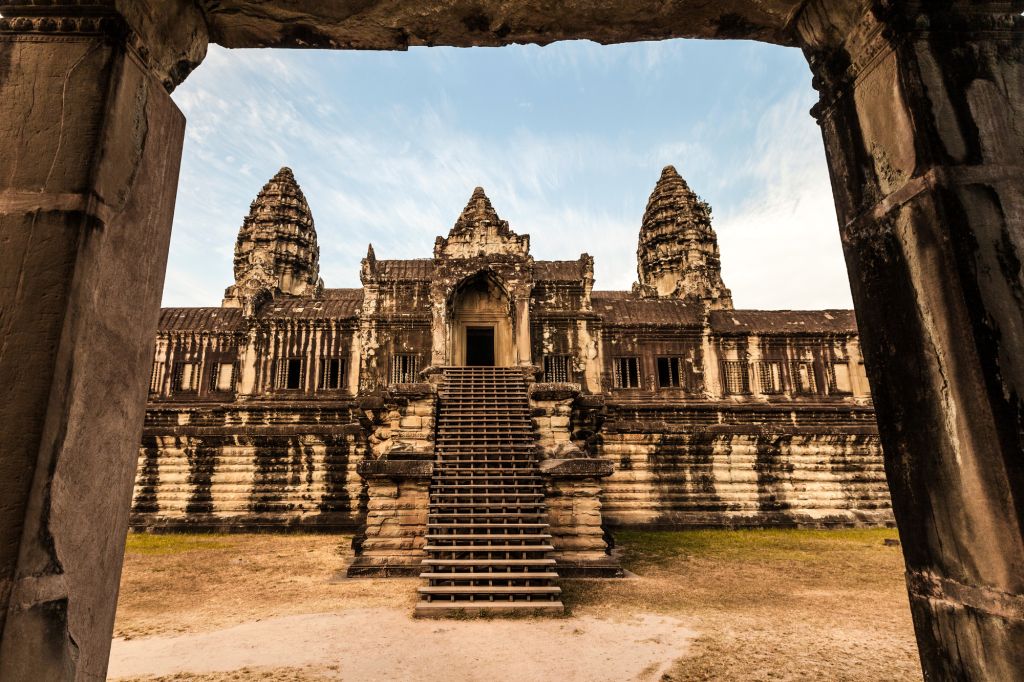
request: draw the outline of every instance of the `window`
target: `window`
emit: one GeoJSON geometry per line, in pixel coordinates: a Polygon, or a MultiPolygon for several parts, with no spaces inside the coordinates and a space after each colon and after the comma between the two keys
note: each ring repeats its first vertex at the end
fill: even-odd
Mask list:
{"type": "Polygon", "coordinates": [[[685,369],[684,359],[676,357],[657,358],[658,380],[659,387],[664,388],[681,388],[683,385],[683,380],[685,369]]]}
{"type": "Polygon", "coordinates": [[[761,394],[778,394],[783,392],[783,384],[781,372],[781,363],[777,362],[759,362],[758,367],[759,390],[761,394]]]}
{"type": "Polygon", "coordinates": [[[172,383],[172,390],[175,391],[185,392],[190,391],[195,392],[198,387],[198,369],[200,365],[197,363],[176,363],[172,383]]]}
{"type": "Polygon", "coordinates": [[[639,358],[632,357],[630,358],[615,358],[613,361],[615,388],[642,388],[639,364],[639,358]]]}
{"type": "Polygon", "coordinates": [[[867,377],[864,363],[858,363],[857,370],[858,384],[861,392],[870,396],[871,390],[870,385],[867,377]]]}
{"type": "Polygon", "coordinates": [[[319,389],[334,390],[344,388],[345,364],[345,360],[338,358],[327,358],[322,360],[319,389]]]}
{"type": "Polygon", "coordinates": [[[795,393],[816,393],[816,388],[813,363],[808,361],[806,362],[796,362],[792,363],[792,380],[795,393]]]}
{"type": "Polygon", "coordinates": [[[749,379],[748,363],[744,361],[722,361],[722,368],[723,386],[727,394],[745,394],[750,392],[749,379]]]}
{"type": "Polygon", "coordinates": [[[235,386],[235,367],[234,363],[214,363],[211,370],[210,390],[222,392],[233,391],[235,386]]]}
{"type": "Polygon", "coordinates": [[[570,381],[569,364],[569,356],[565,355],[550,355],[543,358],[544,364],[544,382],[549,383],[562,383],[570,381]]]}
{"type": "Polygon", "coordinates": [[[299,358],[281,359],[278,364],[278,373],[277,377],[276,388],[294,390],[303,388],[305,383],[305,364],[303,359],[299,358]]]}
{"type": "Polygon", "coordinates": [[[392,359],[391,383],[415,383],[418,370],[419,360],[418,356],[410,355],[395,355],[392,359]]]}
{"type": "Polygon", "coordinates": [[[162,376],[162,363],[154,361],[151,374],[150,393],[159,393],[162,376]]]}
{"type": "Polygon", "coordinates": [[[829,393],[846,394],[852,393],[852,384],[849,366],[847,363],[831,363],[827,365],[828,373],[829,393]]]}

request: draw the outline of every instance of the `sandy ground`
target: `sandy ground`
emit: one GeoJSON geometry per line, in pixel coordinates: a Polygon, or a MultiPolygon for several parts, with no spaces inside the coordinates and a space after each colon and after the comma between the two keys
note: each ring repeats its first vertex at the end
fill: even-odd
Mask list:
{"type": "Polygon", "coordinates": [[[329,682],[335,680],[586,680],[649,680],[653,682],[917,682],[922,679],[907,599],[901,548],[885,546],[896,530],[827,532],[795,531],[655,533],[620,533],[623,564],[640,578],[615,581],[560,580],[567,614],[552,618],[413,620],[417,579],[347,580],[338,577],[351,555],[346,538],[318,536],[131,536],[126,556],[109,679],[172,682],[329,682]]]}
{"type": "Polygon", "coordinates": [[[112,678],[192,672],[233,671],[248,667],[274,667],[337,666],[339,679],[368,681],[469,682],[622,682],[660,678],[687,650],[687,644],[696,634],[675,618],[645,614],[624,623],[585,617],[568,620],[539,619],[472,621],[409,619],[406,609],[352,609],[337,614],[315,614],[269,619],[198,635],[113,642],[109,673],[112,678]]]}

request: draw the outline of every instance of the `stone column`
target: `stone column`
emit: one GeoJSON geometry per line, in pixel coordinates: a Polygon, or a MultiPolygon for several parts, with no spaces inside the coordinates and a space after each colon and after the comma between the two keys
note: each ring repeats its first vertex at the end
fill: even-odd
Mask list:
{"type": "Polygon", "coordinates": [[[875,3],[871,12],[837,11],[837,2],[813,0],[795,23],[822,99],[812,111],[821,124],[864,353],[875,402],[888,482],[906,559],[909,596],[926,680],[1024,680],[1024,329],[1024,23],[1022,2],[875,3]]]}
{"type": "Polygon", "coordinates": [[[185,121],[167,93],[205,54],[205,24],[173,1],[154,9],[145,21],[161,21],[174,14],[180,25],[161,34],[116,13],[112,0],[89,3],[7,3],[0,6],[0,201],[0,517],[0,680],[102,680],[105,678],[168,248],[185,121]],[[167,46],[179,30],[192,33],[192,46],[177,52],[167,46]]]}
{"type": "Polygon", "coordinates": [[[532,366],[532,354],[530,338],[530,300],[528,296],[524,298],[517,298],[515,302],[516,310],[516,348],[517,362],[519,366],[532,366]]]}

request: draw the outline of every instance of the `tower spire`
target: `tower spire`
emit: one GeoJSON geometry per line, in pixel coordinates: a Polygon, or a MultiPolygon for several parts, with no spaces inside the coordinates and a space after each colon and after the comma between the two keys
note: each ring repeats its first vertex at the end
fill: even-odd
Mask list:
{"type": "Polygon", "coordinates": [[[225,295],[224,306],[245,308],[247,314],[254,313],[262,301],[279,296],[315,295],[324,286],[319,274],[317,237],[311,212],[304,196],[290,168],[283,166],[259,192],[240,228],[235,247],[234,265],[235,285],[227,288],[225,295]]]}
{"type": "Polygon", "coordinates": [[[640,230],[638,250],[638,263],[639,289],[659,298],[685,298],[703,301],[713,309],[733,309],[731,294],[722,281],[719,248],[707,206],[691,190],[673,166],[666,166],[649,199],[640,230]]]}

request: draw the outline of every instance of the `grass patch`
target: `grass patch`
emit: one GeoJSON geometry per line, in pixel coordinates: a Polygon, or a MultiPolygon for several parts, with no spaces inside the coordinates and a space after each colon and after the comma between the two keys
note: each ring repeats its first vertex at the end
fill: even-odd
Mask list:
{"type": "Polygon", "coordinates": [[[125,554],[137,554],[147,556],[167,556],[195,550],[224,549],[229,548],[234,545],[223,540],[229,536],[225,534],[203,534],[203,535],[132,533],[128,535],[125,554]]]}
{"type": "Polygon", "coordinates": [[[663,565],[674,560],[709,559],[732,561],[820,563],[834,561],[838,554],[852,554],[860,558],[866,550],[890,555],[894,548],[883,545],[885,539],[898,539],[898,531],[894,529],[813,530],[778,529],[730,530],[714,529],[676,532],[622,532],[616,534],[616,543],[623,547],[622,560],[627,569],[633,571],[652,565],[663,565]]]}

